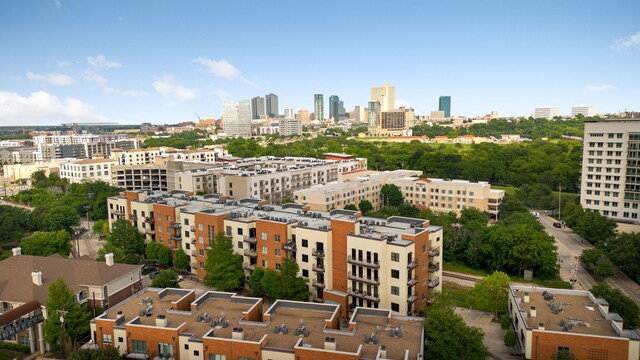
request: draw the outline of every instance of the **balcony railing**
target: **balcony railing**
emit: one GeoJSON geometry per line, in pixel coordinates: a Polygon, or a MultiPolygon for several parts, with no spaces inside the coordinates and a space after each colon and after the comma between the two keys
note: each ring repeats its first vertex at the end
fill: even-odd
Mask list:
{"type": "Polygon", "coordinates": [[[430,272],[435,272],[439,270],[440,269],[440,265],[439,262],[430,262],[429,269],[430,272]]]}
{"type": "Polygon", "coordinates": [[[440,253],[440,248],[438,247],[436,248],[431,248],[428,252],[428,254],[430,257],[434,257],[439,255],[440,253]]]}
{"type": "Polygon", "coordinates": [[[416,278],[410,278],[407,283],[408,286],[413,286],[417,284],[418,283],[418,279],[416,278]]]}
{"type": "Polygon", "coordinates": [[[324,265],[320,264],[313,264],[312,266],[312,270],[315,272],[321,272],[321,273],[325,272],[325,268],[324,265]]]}
{"type": "Polygon", "coordinates": [[[373,301],[375,302],[379,302],[380,300],[379,296],[374,295],[376,294],[371,294],[366,291],[361,291],[357,289],[355,289],[349,288],[348,294],[351,296],[373,301]]]}
{"type": "Polygon", "coordinates": [[[116,216],[124,216],[124,212],[119,210],[113,210],[111,213],[116,216]]]}
{"type": "Polygon", "coordinates": [[[245,262],[244,265],[244,269],[253,271],[254,269],[255,271],[256,265],[257,264],[253,264],[247,263],[245,262]]]}
{"type": "Polygon", "coordinates": [[[244,249],[244,255],[251,257],[257,257],[257,252],[254,250],[248,249],[244,249]]]}
{"type": "Polygon", "coordinates": [[[370,277],[362,275],[362,276],[355,273],[349,272],[348,275],[348,279],[360,282],[362,282],[375,285],[379,285],[380,283],[379,278],[370,277]]]}
{"type": "Polygon", "coordinates": [[[193,232],[195,232],[195,226],[191,225],[193,226],[190,226],[190,230],[193,232]]]}
{"type": "Polygon", "coordinates": [[[244,241],[250,244],[256,244],[257,240],[255,237],[246,237],[245,236],[244,241]]]}
{"type": "Polygon", "coordinates": [[[176,241],[180,241],[182,238],[182,234],[178,232],[178,233],[175,234],[171,236],[171,239],[176,241]]]}
{"type": "Polygon", "coordinates": [[[146,217],[145,220],[146,223],[152,224],[156,221],[151,217],[146,217]]]}
{"type": "Polygon", "coordinates": [[[194,238],[192,241],[191,239],[191,244],[194,245],[196,244],[196,240],[194,238]]]}
{"type": "Polygon", "coordinates": [[[169,225],[173,228],[181,228],[182,226],[183,225],[179,222],[173,222],[169,225]]]}
{"type": "Polygon", "coordinates": [[[297,250],[295,242],[291,241],[286,243],[285,242],[282,246],[282,249],[286,251],[293,252],[294,252],[297,250]]]}
{"type": "Polygon", "coordinates": [[[431,280],[428,282],[428,286],[432,288],[438,286],[440,282],[440,278],[438,277],[434,278],[436,279],[431,280]]]}
{"type": "Polygon", "coordinates": [[[357,265],[366,266],[364,267],[379,268],[380,266],[379,261],[377,260],[361,258],[351,257],[353,256],[348,256],[348,263],[357,265]]]}
{"type": "Polygon", "coordinates": [[[196,256],[196,250],[192,250],[191,253],[192,256],[196,256]]]}
{"type": "Polygon", "coordinates": [[[324,281],[319,281],[321,280],[314,279],[312,283],[312,286],[315,287],[322,289],[326,288],[325,287],[325,285],[324,281]]]}
{"type": "Polygon", "coordinates": [[[152,235],[152,236],[155,235],[156,231],[155,233],[155,230],[153,230],[147,229],[146,231],[145,229],[145,234],[152,235]]]}
{"type": "Polygon", "coordinates": [[[418,297],[416,295],[412,295],[408,297],[407,300],[408,303],[412,303],[416,301],[417,301],[418,297]]]}
{"type": "Polygon", "coordinates": [[[131,219],[132,221],[136,221],[138,220],[138,216],[134,214],[132,216],[131,214],[131,219]]]}
{"type": "Polygon", "coordinates": [[[324,257],[325,255],[324,250],[318,250],[320,249],[314,248],[312,250],[312,255],[316,257],[324,257]]]}
{"type": "Polygon", "coordinates": [[[407,264],[407,268],[410,270],[416,268],[418,265],[418,261],[415,259],[411,261],[407,264]]]}

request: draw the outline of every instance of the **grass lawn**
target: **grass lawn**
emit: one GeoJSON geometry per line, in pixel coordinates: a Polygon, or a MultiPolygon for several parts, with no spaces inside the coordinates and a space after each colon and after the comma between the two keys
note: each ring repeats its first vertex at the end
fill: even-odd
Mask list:
{"type": "Polygon", "coordinates": [[[20,352],[16,352],[4,349],[0,349],[0,360],[5,360],[20,359],[25,358],[26,354],[20,352]]]}
{"type": "MultiPolygon", "coordinates": [[[[509,275],[512,282],[529,283],[544,287],[563,289],[570,289],[572,288],[570,283],[559,278],[551,279],[541,279],[535,278],[532,280],[526,280],[522,277],[509,275]]],[[[482,276],[486,276],[490,274],[483,270],[474,269],[459,263],[455,262],[444,262],[443,266],[443,270],[446,271],[457,272],[471,275],[482,276]]]]}
{"type": "Polygon", "coordinates": [[[443,262],[443,270],[445,271],[458,272],[471,275],[483,276],[490,275],[486,271],[474,269],[460,263],[454,262],[443,262]]]}
{"type": "Polygon", "coordinates": [[[489,308],[483,308],[476,305],[471,295],[471,289],[462,287],[455,284],[449,283],[444,283],[442,289],[442,295],[445,301],[449,303],[452,306],[465,308],[478,310],[483,311],[490,312],[493,310],[489,308]]]}

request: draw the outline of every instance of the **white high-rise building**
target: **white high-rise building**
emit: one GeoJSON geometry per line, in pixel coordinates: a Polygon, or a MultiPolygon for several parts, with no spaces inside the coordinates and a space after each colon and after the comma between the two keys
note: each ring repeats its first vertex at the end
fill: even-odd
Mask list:
{"type": "Polygon", "coordinates": [[[376,101],[380,103],[380,111],[383,112],[393,110],[395,109],[395,86],[391,86],[385,82],[383,86],[379,87],[371,87],[371,100],[372,102],[376,101]]]}
{"type": "Polygon", "coordinates": [[[251,137],[251,116],[252,118],[250,100],[246,99],[247,100],[241,100],[237,102],[228,100],[224,101],[224,131],[227,135],[232,136],[251,137]]]}
{"type": "Polygon", "coordinates": [[[595,211],[616,221],[639,223],[640,205],[640,120],[636,119],[616,120],[585,120],[580,197],[582,207],[588,210],[595,211]]]}
{"type": "Polygon", "coordinates": [[[585,117],[592,117],[597,115],[597,108],[593,106],[587,105],[579,105],[581,106],[576,106],[572,107],[571,116],[572,118],[578,115],[579,114],[583,115],[585,117]]]}
{"type": "Polygon", "coordinates": [[[545,118],[550,120],[554,118],[555,116],[559,116],[559,108],[549,107],[543,107],[539,108],[535,108],[534,114],[534,118],[539,119],[545,118]]]}
{"type": "Polygon", "coordinates": [[[291,108],[285,108],[284,112],[285,118],[289,119],[293,119],[295,118],[294,114],[294,110],[291,108]]]}
{"type": "Polygon", "coordinates": [[[279,131],[280,135],[285,136],[298,135],[302,134],[302,120],[286,118],[279,121],[279,131]]]}

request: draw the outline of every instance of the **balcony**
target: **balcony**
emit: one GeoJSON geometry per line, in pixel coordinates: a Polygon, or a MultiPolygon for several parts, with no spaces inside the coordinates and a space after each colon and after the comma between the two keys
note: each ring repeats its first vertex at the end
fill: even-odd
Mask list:
{"type": "Polygon", "coordinates": [[[428,255],[431,257],[439,256],[440,252],[440,248],[432,248],[428,251],[428,255]]]}
{"type": "Polygon", "coordinates": [[[256,266],[256,264],[252,264],[248,263],[245,262],[244,264],[244,268],[245,270],[249,270],[251,271],[255,270],[256,266]]]}
{"type": "Polygon", "coordinates": [[[324,250],[319,249],[315,248],[313,248],[312,251],[312,255],[316,257],[321,257],[322,259],[325,255],[324,250]]]}
{"type": "Polygon", "coordinates": [[[408,286],[413,286],[417,284],[418,283],[418,279],[416,278],[410,278],[407,283],[408,286]]]}
{"type": "Polygon", "coordinates": [[[171,239],[175,241],[180,241],[182,238],[182,234],[178,232],[178,233],[175,234],[171,236],[171,239]]]}
{"type": "Polygon", "coordinates": [[[151,217],[146,217],[145,219],[145,223],[154,224],[155,220],[151,217]]]}
{"type": "Polygon", "coordinates": [[[195,226],[191,225],[193,226],[190,226],[190,228],[191,232],[195,232],[195,226]]]}
{"type": "Polygon", "coordinates": [[[375,294],[370,294],[366,291],[359,291],[361,290],[349,288],[348,294],[353,297],[362,298],[366,300],[374,301],[375,302],[379,302],[380,300],[379,296],[373,295],[375,294]]]}
{"type": "Polygon", "coordinates": [[[196,250],[192,250],[191,252],[191,256],[195,257],[196,255],[196,250]]]}
{"type": "Polygon", "coordinates": [[[418,297],[416,295],[412,295],[408,297],[407,300],[408,303],[412,303],[416,301],[417,301],[418,297]]]}
{"type": "Polygon", "coordinates": [[[415,259],[414,259],[407,264],[407,269],[410,270],[416,268],[418,265],[418,261],[415,259]]]}
{"type": "Polygon", "coordinates": [[[134,214],[132,216],[131,214],[131,219],[132,221],[136,221],[138,220],[138,216],[134,214]]]}
{"type": "Polygon", "coordinates": [[[250,244],[255,244],[257,243],[257,239],[254,237],[245,237],[244,240],[244,242],[246,242],[250,244]]]}
{"type": "Polygon", "coordinates": [[[314,279],[312,283],[312,286],[315,287],[322,289],[326,288],[325,287],[325,282],[320,280],[314,279]]]}
{"type": "Polygon", "coordinates": [[[434,279],[429,281],[428,283],[428,287],[433,288],[439,285],[440,281],[439,277],[437,277],[434,279]]]}
{"type": "Polygon", "coordinates": [[[282,249],[289,252],[295,252],[297,249],[295,242],[291,241],[282,245],[282,249]]]}
{"type": "Polygon", "coordinates": [[[145,234],[149,235],[154,236],[156,232],[154,231],[156,230],[152,230],[148,229],[146,231],[145,229],[145,234]]]}
{"type": "Polygon", "coordinates": [[[182,226],[183,225],[179,222],[172,222],[170,225],[170,227],[177,229],[181,228],[182,226]]]}
{"type": "Polygon", "coordinates": [[[363,266],[367,267],[376,268],[376,269],[380,267],[379,261],[370,259],[358,258],[352,257],[352,255],[348,256],[348,263],[351,264],[363,266]]]}
{"type": "Polygon", "coordinates": [[[116,216],[124,216],[124,212],[119,210],[114,210],[110,213],[116,216]]]}
{"type": "Polygon", "coordinates": [[[325,272],[325,268],[324,265],[320,264],[313,264],[312,269],[312,271],[317,272],[323,273],[325,272]]]}
{"type": "Polygon", "coordinates": [[[244,255],[251,257],[257,257],[257,252],[255,250],[249,249],[244,249],[244,255]]]}
{"type": "Polygon", "coordinates": [[[194,245],[196,244],[196,240],[194,238],[192,241],[191,239],[191,244],[194,245]]]}
{"type": "Polygon", "coordinates": [[[439,270],[440,269],[440,265],[439,262],[430,262],[429,267],[429,271],[431,272],[435,272],[439,270]]]}
{"type": "Polygon", "coordinates": [[[370,277],[369,277],[362,275],[362,276],[355,273],[349,272],[348,275],[348,279],[360,282],[362,282],[375,285],[379,285],[380,283],[378,278],[370,277]]]}

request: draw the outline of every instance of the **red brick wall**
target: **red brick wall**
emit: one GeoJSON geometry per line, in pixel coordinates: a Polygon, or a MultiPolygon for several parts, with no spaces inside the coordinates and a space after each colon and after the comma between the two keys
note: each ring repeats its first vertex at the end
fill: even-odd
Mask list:
{"type": "Polygon", "coordinates": [[[224,230],[224,220],[229,214],[215,214],[201,213],[197,212],[195,215],[195,224],[193,224],[195,229],[195,236],[196,242],[195,247],[191,248],[196,250],[197,273],[199,279],[203,280],[206,275],[206,270],[199,267],[200,261],[206,264],[207,258],[207,251],[206,247],[209,246],[208,227],[210,225],[213,229],[213,233],[211,237],[211,242],[215,241],[215,235],[219,232],[224,230]],[[202,244],[197,240],[201,235],[203,242],[202,244]],[[199,224],[202,224],[202,230],[199,230],[199,224]],[[200,256],[200,250],[202,250],[204,255],[200,256]]]}
{"type": "Polygon", "coordinates": [[[143,286],[142,284],[142,280],[138,280],[140,281],[135,282],[128,286],[115,293],[109,295],[108,299],[109,307],[112,307],[129,297],[135,293],[141,290],[143,286]]]}
{"type": "Polygon", "coordinates": [[[333,279],[333,289],[344,292],[348,292],[347,269],[347,234],[355,232],[356,222],[343,220],[331,219],[332,239],[332,249],[333,279]]]}
{"type": "Polygon", "coordinates": [[[190,311],[191,309],[191,303],[195,301],[195,292],[192,292],[178,301],[172,303],[172,309],[177,310],[190,311]]]}
{"type": "Polygon", "coordinates": [[[275,264],[277,263],[281,264],[286,257],[286,252],[282,249],[282,245],[286,244],[288,236],[288,228],[286,223],[263,220],[256,220],[256,234],[257,242],[256,246],[257,258],[257,262],[258,266],[262,266],[262,261],[267,260],[267,268],[275,270],[275,264]],[[267,246],[267,254],[262,254],[262,247],[267,246]],[[267,239],[263,241],[262,232],[267,232],[267,239]],[[275,256],[275,250],[280,248],[280,256],[275,256]],[[280,235],[280,242],[275,241],[275,235],[280,235]]]}
{"type": "Polygon", "coordinates": [[[329,301],[334,302],[340,305],[340,317],[348,320],[348,301],[349,299],[346,293],[342,296],[331,292],[323,291],[323,298],[325,302],[329,301]]]}
{"type": "Polygon", "coordinates": [[[210,354],[224,354],[228,360],[234,360],[243,357],[259,359],[261,358],[262,350],[262,344],[258,343],[257,344],[238,341],[229,341],[205,338],[203,341],[204,355],[203,359],[208,359],[210,354]]]}
{"type": "Polygon", "coordinates": [[[569,347],[572,354],[578,359],[590,359],[590,352],[597,350],[603,350],[607,352],[607,359],[627,359],[629,350],[629,341],[625,339],[607,338],[599,337],[585,336],[567,333],[552,333],[534,330],[532,333],[532,346],[531,359],[551,359],[552,354],[556,353],[559,346],[569,347]]]}
{"type": "Polygon", "coordinates": [[[296,360],[307,360],[326,359],[330,358],[332,360],[358,360],[359,356],[355,354],[351,354],[339,353],[331,352],[317,351],[317,349],[299,349],[295,349],[295,356],[296,360]]]}
{"type": "Polygon", "coordinates": [[[186,329],[186,324],[178,330],[167,328],[148,327],[128,326],[126,327],[127,335],[127,341],[128,351],[131,352],[133,348],[132,343],[133,340],[142,341],[146,341],[147,348],[147,352],[152,360],[157,355],[158,351],[158,343],[164,343],[173,345],[173,350],[177,360],[179,360],[180,354],[178,339],[178,334],[186,329]]]}
{"type": "Polygon", "coordinates": [[[413,255],[419,265],[413,270],[413,276],[417,277],[418,283],[414,286],[414,290],[418,299],[413,305],[413,310],[421,310],[427,305],[428,295],[428,278],[429,274],[428,272],[429,260],[428,256],[429,244],[429,231],[426,231],[413,237],[414,245],[413,255]],[[427,284],[423,285],[422,278],[427,277],[427,284]],[[423,269],[423,262],[426,262],[426,269],[423,269]],[[423,246],[426,246],[426,252],[422,251],[423,246]],[[426,297],[423,302],[423,293],[426,297]]]}
{"type": "Polygon", "coordinates": [[[168,240],[174,235],[176,231],[180,232],[180,229],[171,228],[171,223],[175,222],[176,217],[175,216],[176,208],[173,206],[157,204],[153,204],[153,208],[155,219],[155,232],[156,230],[155,241],[160,244],[160,237],[162,237],[162,245],[171,249],[175,249],[178,243],[172,239],[170,247],[168,244],[168,240]],[[160,219],[158,219],[158,215],[160,215],[160,219]],[[167,216],[169,216],[169,220],[167,220],[167,216]]]}

